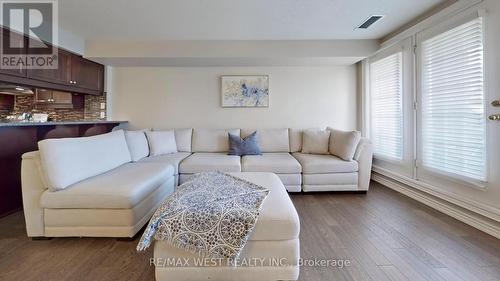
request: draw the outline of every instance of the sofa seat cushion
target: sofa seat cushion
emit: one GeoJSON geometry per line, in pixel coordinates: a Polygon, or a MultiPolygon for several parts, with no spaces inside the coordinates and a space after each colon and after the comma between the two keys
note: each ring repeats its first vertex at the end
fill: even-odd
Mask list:
{"type": "Polygon", "coordinates": [[[172,165],[174,169],[174,175],[177,175],[180,162],[185,159],[192,154],[188,152],[176,152],[178,153],[167,154],[155,156],[147,157],[138,162],[139,163],[161,163],[165,165],[165,166],[172,165]]]}
{"type": "Polygon", "coordinates": [[[229,172],[240,172],[241,170],[240,156],[227,155],[226,153],[208,153],[198,152],[191,155],[182,161],[179,166],[179,173],[184,174],[190,174],[194,173],[214,171],[229,172]]]}
{"type": "Polygon", "coordinates": [[[301,166],[299,162],[292,156],[288,153],[264,153],[261,155],[247,155],[242,157],[242,172],[268,172],[280,174],[288,174],[301,173],[301,166]]]}
{"type": "Polygon", "coordinates": [[[174,190],[174,179],[171,178],[142,201],[131,209],[54,209],[44,208],[43,217],[45,225],[44,233],[48,237],[74,236],[79,237],[133,237],[149,220],[158,207],[174,190]]]}
{"type": "Polygon", "coordinates": [[[94,208],[99,209],[127,209],[132,208],[138,204],[171,178],[174,174],[174,168],[170,165],[166,166],[160,163],[129,163],[100,175],[85,180],[72,185],[65,189],[57,192],[46,191],[42,194],[41,201],[42,207],[47,208],[90,209],[94,208]]]}
{"type": "Polygon", "coordinates": [[[358,171],[358,163],[352,160],[348,161],[343,160],[335,156],[331,155],[305,154],[303,153],[294,153],[293,155],[300,163],[302,167],[303,174],[314,174],[337,173],[349,173],[358,171]]]}
{"type": "Polygon", "coordinates": [[[244,172],[240,173],[230,173],[233,175],[240,178],[264,187],[270,191],[262,206],[257,222],[253,231],[249,238],[250,241],[265,240],[270,241],[295,239],[299,237],[300,227],[299,218],[295,208],[283,184],[277,175],[272,173],[265,173],[244,172]]]}

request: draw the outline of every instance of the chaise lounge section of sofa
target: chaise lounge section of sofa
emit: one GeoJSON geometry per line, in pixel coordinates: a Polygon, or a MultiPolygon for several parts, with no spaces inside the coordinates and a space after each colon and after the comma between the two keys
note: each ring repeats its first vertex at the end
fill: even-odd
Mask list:
{"type": "Polygon", "coordinates": [[[123,130],[92,137],[44,140],[39,143],[39,151],[24,153],[21,167],[23,205],[28,237],[90,236],[95,237],[133,237],[148,221],[160,203],[173,192],[175,184],[174,168],[171,164],[155,163],[132,163],[123,130]]]}

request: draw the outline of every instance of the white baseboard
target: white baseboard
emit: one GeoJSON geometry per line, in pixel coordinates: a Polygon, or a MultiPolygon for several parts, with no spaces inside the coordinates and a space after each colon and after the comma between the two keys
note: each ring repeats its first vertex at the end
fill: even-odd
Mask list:
{"type": "Polygon", "coordinates": [[[500,223],[478,214],[436,197],[390,178],[374,172],[372,174],[372,180],[373,180],[396,191],[401,193],[430,207],[450,216],[473,227],[500,239],[500,223]]]}

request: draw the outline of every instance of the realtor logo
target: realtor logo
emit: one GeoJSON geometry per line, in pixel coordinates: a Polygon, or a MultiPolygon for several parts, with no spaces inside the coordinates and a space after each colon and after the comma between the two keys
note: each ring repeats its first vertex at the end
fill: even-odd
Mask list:
{"type": "Polygon", "coordinates": [[[34,1],[0,1],[0,21],[3,28],[1,28],[0,61],[0,68],[5,69],[55,69],[58,67],[57,58],[57,47],[58,41],[57,18],[58,14],[56,1],[34,1]]]}

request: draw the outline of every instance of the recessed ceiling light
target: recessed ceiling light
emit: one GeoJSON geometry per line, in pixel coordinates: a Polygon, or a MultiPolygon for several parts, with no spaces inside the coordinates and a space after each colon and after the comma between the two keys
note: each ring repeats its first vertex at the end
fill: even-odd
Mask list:
{"type": "Polygon", "coordinates": [[[24,91],[26,89],[19,87],[15,87],[16,90],[20,91],[24,91]]]}
{"type": "Polygon", "coordinates": [[[356,28],[361,29],[367,29],[376,22],[380,20],[380,19],[384,17],[383,15],[372,15],[360,25],[356,28]]]}

